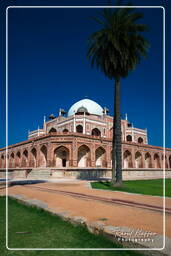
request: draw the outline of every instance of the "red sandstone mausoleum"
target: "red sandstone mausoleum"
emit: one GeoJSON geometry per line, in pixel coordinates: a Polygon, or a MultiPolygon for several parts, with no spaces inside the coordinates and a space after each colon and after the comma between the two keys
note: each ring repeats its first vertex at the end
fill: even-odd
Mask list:
{"type": "MultiPolygon", "coordinates": [[[[29,173],[37,171],[35,170],[45,169],[49,171],[49,175],[56,177],[63,176],[63,173],[68,173],[72,176],[78,171],[83,173],[83,171],[89,172],[90,177],[90,172],[103,170],[102,176],[108,175],[112,165],[112,135],[113,117],[109,115],[108,109],[102,107],[94,101],[88,99],[84,99],[73,104],[67,113],[62,109],[60,109],[58,117],[51,115],[48,121],[44,118],[43,128],[29,132],[27,140],[13,145],[8,146],[8,153],[5,148],[0,149],[0,163],[1,177],[3,172],[7,165],[10,173],[11,177],[27,177],[29,173]]],[[[171,149],[165,148],[165,155],[162,147],[154,146],[148,144],[148,137],[146,129],[135,128],[127,119],[127,114],[124,120],[121,120],[122,134],[122,157],[123,171],[136,171],[136,175],[144,170],[154,174],[159,170],[161,175],[164,168],[169,171],[171,168],[171,149]]]]}

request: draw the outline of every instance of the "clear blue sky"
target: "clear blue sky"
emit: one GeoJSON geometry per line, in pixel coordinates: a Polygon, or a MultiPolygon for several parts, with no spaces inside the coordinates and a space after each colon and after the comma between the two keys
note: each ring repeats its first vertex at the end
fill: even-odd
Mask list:
{"type": "MultiPolygon", "coordinates": [[[[13,144],[27,139],[28,130],[33,130],[42,125],[44,115],[48,116],[52,113],[57,115],[60,107],[64,108],[67,111],[72,104],[86,96],[103,106],[107,106],[113,115],[113,86],[114,82],[110,80],[94,68],[93,70],[90,64],[86,57],[88,36],[99,28],[97,24],[89,18],[97,14],[97,9],[77,9],[10,9],[9,12],[9,144],[13,144]]],[[[163,142],[162,135],[163,131],[162,126],[162,95],[163,91],[162,70],[162,42],[162,9],[140,9],[144,14],[142,21],[149,26],[149,31],[143,35],[149,40],[151,46],[147,59],[141,61],[136,70],[130,74],[127,78],[122,80],[122,113],[123,117],[127,112],[129,121],[133,123],[135,127],[148,129],[149,140],[149,144],[154,145],[162,146],[163,142]]],[[[1,6],[1,35],[4,39],[0,44],[1,53],[0,68],[2,110],[0,132],[1,136],[0,147],[5,146],[5,44],[5,7],[11,5],[101,5],[106,5],[106,1],[28,1],[2,1],[1,6]]],[[[168,112],[171,107],[169,100],[171,91],[169,85],[170,76],[167,69],[166,76],[166,98],[167,114],[166,119],[167,135],[169,132],[171,119],[168,112]]],[[[155,0],[147,1],[132,0],[133,5],[166,5],[168,1],[159,1],[155,0]]],[[[167,47],[169,44],[169,23],[168,18],[169,6],[166,7],[167,37],[167,47]]],[[[166,146],[171,148],[171,138],[166,136],[166,146]]],[[[169,53],[167,50],[167,68],[169,67],[169,53]]]]}

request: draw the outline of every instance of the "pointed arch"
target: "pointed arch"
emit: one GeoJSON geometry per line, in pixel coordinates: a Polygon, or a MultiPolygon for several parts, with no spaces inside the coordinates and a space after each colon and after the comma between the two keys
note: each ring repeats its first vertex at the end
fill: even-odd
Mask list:
{"type": "Polygon", "coordinates": [[[135,167],[138,168],[143,168],[142,155],[138,150],[135,155],[135,167]]]}
{"type": "Polygon", "coordinates": [[[161,168],[161,166],[159,154],[155,153],[154,156],[154,168],[161,168]]]}
{"type": "Polygon", "coordinates": [[[36,167],[37,165],[37,151],[35,147],[31,149],[30,154],[31,152],[30,157],[30,166],[32,167],[36,167]]]}
{"type": "Polygon", "coordinates": [[[10,160],[9,167],[13,168],[14,166],[15,168],[15,157],[13,151],[10,155],[10,160]]]}
{"type": "Polygon", "coordinates": [[[63,146],[61,146],[57,147],[54,151],[54,154],[55,166],[60,168],[61,167],[68,167],[69,165],[69,149],[67,147],[63,146]]]}
{"type": "Polygon", "coordinates": [[[102,147],[98,147],[95,152],[95,161],[96,167],[105,167],[107,166],[106,155],[106,150],[102,147]]]}
{"type": "Polygon", "coordinates": [[[141,137],[138,138],[138,143],[141,144],[143,143],[143,138],[141,137]]]}
{"type": "Polygon", "coordinates": [[[53,133],[57,132],[57,131],[53,126],[49,131],[49,133],[53,133]]]}
{"type": "Polygon", "coordinates": [[[132,136],[131,135],[127,135],[126,138],[127,141],[132,142],[132,136]]]}
{"type": "Polygon", "coordinates": [[[145,155],[145,168],[152,168],[152,158],[149,152],[148,151],[145,155]]]}
{"type": "Polygon", "coordinates": [[[132,168],[133,167],[132,160],[132,155],[130,151],[128,150],[126,150],[123,155],[123,162],[124,168],[132,168]]]}
{"type": "Polygon", "coordinates": [[[78,167],[89,167],[91,162],[90,152],[90,148],[88,146],[84,145],[83,145],[79,147],[78,150],[78,167]]]}
{"type": "Polygon", "coordinates": [[[77,125],[76,128],[76,132],[79,133],[83,133],[83,126],[81,125],[77,125]]]}
{"type": "Polygon", "coordinates": [[[20,167],[21,165],[21,154],[19,150],[16,154],[16,167],[20,167]]]}
{"type": "Polygon", "coordinates": [[[39,163],[40,167],[46,167],[47,165],[47,147],[44,145],[42,145],[40,149],[40,159],[39,163]]]}
{"type": "Polygon", "coordinates": [[[23,167],[27,167],[28,165],[28,151],[26,148],[23,152],[22,157],[22,161],[21,166],[23,167]]]}
{"type": "Polygon", "coordinates": [[[94,130],[93,128],[91,134],[94,136],[101,136],[101,132],[98,128],[94,128],[94,130]]]}
{"type": "Polygon", "coordinates": [[[68,133],[69,131],[69,130],[65,128],[63,131],[63,133],[68,133]]]}

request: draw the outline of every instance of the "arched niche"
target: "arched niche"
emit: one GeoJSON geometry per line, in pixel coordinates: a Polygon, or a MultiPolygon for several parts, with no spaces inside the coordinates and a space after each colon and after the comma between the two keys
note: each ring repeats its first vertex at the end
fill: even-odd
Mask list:
{"type": "Polygon", "coordinates": [[[63,133],[68,133],[69,131],[69,130],[65,128],[63,131],[63,133]]]}
{"type": "Polygon", "coordinates": [[[25,149],[23,152],[22,157],[22,167],[27,167],[28,165],[28,150],[25,149]]]}
{"type": "Polygon", "coordinates": [[[148,151],[145,155],[145,168],[152,168],[152,158],[149,152],[148,151]]]}
{"type": "Polygon", "coordinates": [[[10,156],[10,166],[11,168],[15,167],[15,157],[13,151],[10,156]]]}
{"type": "Polygon", "coordinates": [[[39,163],[40,167],[46,167],[47,165],[47,148],[44,144],[40,149],[40,156],[39,163]]]}
{"type": "Polygon", "coordinates": [[[98,147],[95,152],[95,161],[96,167],[106,167],[107,164],[106,159],[106,152],[104,148],[102,147],[98,147]]]}
{"type": "Polygon", "coordinates": [[[31,151],[30,162],[30,166],[35,167],[36,167],[37,163],[36,165],[37,159],[37,152],[36,148],[32,148],[31,151]]]}
{"type": "Polygon", "coordinates": [[[159,154],[155,153],[154,156],[154,168],[157,168],[155,169],[160,168],[161,168],[161,166],[159,154]]]}
{"type": "Polygon", "coordinates": [[[49,131],[49,133],[56,133],[57,131],[53,126],[49,131]]]}
{"type": "Polygon", "coordinates": [[[128,150],[126,150],[123,155],[123,162],[124,168],[132,168],[133,167],[132,160],[132,155],[130,151],[128,150]]]}
{"type": "Polygon", "coordinates": [[[92,128],[92,133],[90,133],[94,136],[101,136],[101,132],[98,128],[94,128],[93,130],[92,128]]]}
{"type": "Polygon", "coordinates": [[[138,143],[141,144],[143,143],[143,138],[141,137],[138,138],[138,143]]]}
{"type": "Polygon", "coordinates": [[[21,154],[19,150],[16,154],[16,167],[20,167],[21,165],[21,154]]]}
{"type": "Polygon", "coordinates": [[[143,162],[142,155],[138,150],[135,155],[135,167],[138,168],[143,168],[143,163],[142,160],[143,162]]]}
{"type": "Polygon", "coordinates": [[[90,160],[91,162],[90,157],[90,150],[88,146],[84,145],[83,145],[79,147],[78,150],[78,167],[89,167],[90,165],[90,160]]]}
{"type": "Polygon", "coordinates": [[[126,138],[126,139],[128,142],[132,142],[132,136],[131,135],[127,135],[126,138]]]}
{"type": "Polygon", "coordinates": [[[83,133],[83,126],[81,125],[77,125],[76,128],[76,132],[79,133],[83,133]]]}
{"type": "Polygon", "coordinates": [[[64,167],[68,167],[69,165],[69,149],[63,146],[61,146],[57,148],[54,151],[55,166],[59,168],[64,167]]]}

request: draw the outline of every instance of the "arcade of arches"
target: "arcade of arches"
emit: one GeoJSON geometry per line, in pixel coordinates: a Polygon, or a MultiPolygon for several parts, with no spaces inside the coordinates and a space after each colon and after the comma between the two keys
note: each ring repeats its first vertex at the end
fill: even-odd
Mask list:
{"type": "MultiPolygon", "coordinates": [[[[67,168],[71,167],[86,168],[90,167],[97,168],[111,168],[112,164],[111,157],[112,159],[112,149],[107,146],[107,144],[103,146],[99,145],[89,144],[82,143],[76,147],[71,144],[66,143],[58,145],[53,143],[48,146],[46,144],[33,146],[21,149],[11,150],[6,157],[4,152],[0,152],[0,168],[5,168],[7,162],[9,168],[19,168],[30,167],[34,168],[39,167],[44,167],[67,168]],[[8,161],[6,161],[7,156],[8,161]]],[[[148,153],[142,150],[123,148],[122,160],[124,169],[135,168],[146,168],[144,169],[152,168],[156,169],[163,168],[165,163],[165,168],[171,168],[171,152],[164,157],[163,153],[162,151],[156,152],[151,152],[150,149],[148,153]]]]}

